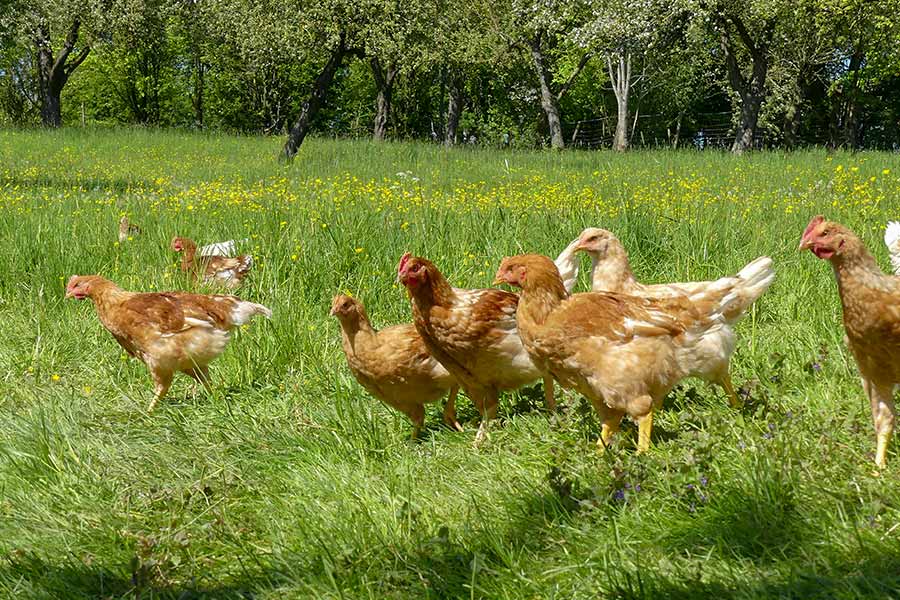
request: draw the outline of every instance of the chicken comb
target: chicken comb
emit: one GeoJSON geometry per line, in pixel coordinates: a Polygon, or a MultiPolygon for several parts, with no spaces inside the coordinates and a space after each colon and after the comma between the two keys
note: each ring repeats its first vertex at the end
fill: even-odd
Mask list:
{"type": "Polygon", "coordinates": [[[889,221],[884,236],[884,241],[886,245],[892,252],[900,250],[897,246],[898,242],[900,242],[900,222],[894,221],[889,221]]]}
{"type": "Polygon", "coordinates": [[[410,252],[405,252],[402,256],[398,265],[398,273],[402,272],[409,261],[412,257],[410,252]]]}
{"type": "Polygon", "coordinates": [[[820,224],[825,221],[824,215],[818,215],[813,217],[809,223],[804,231],[803,235],[801,239],[805,240],[810,233],[820,224]]]}

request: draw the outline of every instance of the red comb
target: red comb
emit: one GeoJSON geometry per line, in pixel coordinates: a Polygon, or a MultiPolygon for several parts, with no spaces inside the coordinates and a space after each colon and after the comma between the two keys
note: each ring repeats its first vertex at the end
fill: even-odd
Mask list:
{"type": "Polygon", "coordinates": [[[820,224],[825,221],[825,217],[821,215],[817,215],[811,219],[805,230],[801,239],[806,239],[809,234],[820,224]]]}
{"type": "Polygon", "coordinates": [[[398,265],[398,273],[402,272],[408,262],[411,258],[411,253],[407,252],[402,255],[402,256],[398,265]]]}

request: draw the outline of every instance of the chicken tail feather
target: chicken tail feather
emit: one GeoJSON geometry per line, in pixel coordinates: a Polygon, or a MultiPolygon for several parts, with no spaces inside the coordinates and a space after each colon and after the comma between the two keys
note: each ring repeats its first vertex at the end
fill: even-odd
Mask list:
{"type": "Polygon", "coordinates": [[[768,288],[774,280],[774,272],[772,260],[764,256],[756,259],[747,265],[735,277],[725,277],[713,282],[708,286],[690,295],[691,299],[701,312],[717,318],[722,318],[726,323],[732,324],[741,319],[747,310],[768,288]]]}
{"type": "Polygon", "coordinates": [[[730,293],[723,299],[721,311],[727,322],[733,323],[740,319],[754,302],[767,290],[774,280],[775,274],[771,258],[763,256],[756,259],[743,268],[736,276],[737,280],[730,293]]]}
{"type": "Polygon", "coordinates": [[[263,305],[247,301],[239,301],[232,311],[232,320],[235,325],[242,325],[248,322],[256,315],[262,315],[269,319],[273,315],[271,310],[263,305]]]}
{"type": "Polygon", "coordinates": [[[900,222],[894,221],[888,222],[884,237],[885,244],[888,248],[893,272],[896,275],[900,275],[900,222]]]}

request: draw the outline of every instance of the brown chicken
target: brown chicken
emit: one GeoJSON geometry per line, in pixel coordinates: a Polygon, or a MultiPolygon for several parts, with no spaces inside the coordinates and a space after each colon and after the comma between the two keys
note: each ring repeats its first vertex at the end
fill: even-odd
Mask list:
{"type": "Polygon", "coordinates": [[[141,228],[137,225],[130,222],[127,216],[123,215],[119,222],[118,239],[120,243],[124,243],[130,236],[141,234],[141,228]]]}
{"type": "Polygon", "coordinates": [[[663,284],[642,284],[634,278],[624,246],[612,232],[597,228],[587,228],[581,234],[574,249],[588,253],[592,261],[592,291],[609,291],[638,296],[654,298],[681,297],[702,292],[711,286],[731,285],[740,298],[740,302],[732,303],[730,312],[725,315],[725,326],[714,330],[704,337],[699,347],[700,353],[697,360],[693,361],[697,368],[691,375],[721,386],[728,396],[731,405],[736,408],[741,404],[734,389],[729,372],[730,358],[735,348],[735,337],[734,326],[745,316],[748,309],[768,288],[774,280],[774,271],[772,261],[769,257],[760,257],[751,262],[733,277],[709,281],[663,284]]]}
{"type": "Polygon", "coordinates": [[[75,275],[68,280],[65,297],[81,300],[89,298],[93,301],[100,321],[130,356],[138,358],[148,367],[155,384],[155,395],[148,408],[151,412],[159,400],[165,396],[177,371],[183,372],[209,388],[208,364],[224,351],[229,340],[231,330],[249,321],[256,315],[272,316],[268,307],[226,295],[203,295],[180,292],[139,293],[122,290],[109,280],[96,275],[80,276],[75,275]]]}
{"type": "Polygon", "coordinates": [[[443,415],[445,425],[458,431],[463,431],[456,418],[455,401],[458,391],[456,381],[448,371],[429,354],[424,342],[413,324],[395,325],[378,331],[372,327],[361,302],[346,295],[336,295],[332,301],[331,314],[339,319],[342,331],[342,345],[351,371],[359,383],[377,399],[406,415],[414,425],[412,437],[417,438],[424,424],[425,404],[437,401],[449,392],[443,415]]]}
{"type": "Polygon", "coordinates": [[[800,250],[809,249],[819,258],[830,261],[837,281],[847,342],[860,371],[864,391],[869,399],[877,438],[875,461],[879,468],[886,466],[886,451],[894,428],[895,412],[893,397],[894,386],[900,382],[900,277],[884,274],[859,238],[844,225],[826,220],[820,215],[810,221],[801,239],[800,250]]]}
{"type": "Polygon", "coordinates": [[[543,378],[546,404],[549,410],[555,410],[553,380],[533,364],[517,332],[516,309],[519,299],[516,294],[496,289],[454,289],[431,261],[406,253],[398,264],[398,277],[410,294],[415,325],[430,352],[456,379],[476,405],[482,419],[475,441],[477,446],[487,438],[491,421],[496,415],[500,391],[516,389],[543,378]]]}
{"type": "Polygon", "coordinates": [[[517,314],[519,333],[526,348],[539,369],[549,373],[564,387],[574,390],[590,399],[602,422],[600,447],[605,449],[625,413],[637,421],[639,430],[638,452],[649,449],[653,414],[660,406],[665,395],[682,379],[696,369],[695,363],[704,337],[725,324],[725,316],[739,300],[731,285],[712,286],[689,296],[670,298],[647,298],[600,291],[568,296],[555,264],[548,258],[540,255],[522,255],[503,259],[495,281],[523,288],[517,314]]]}
{"type": "Polygon", "coordinates": [[[243,282],[252,267],[253,260],[251,255],[243,255],[235,257],[213,256],[197,256],[197,244],[189,238],[175,237],[171,243],[171,250],[182,253],[181,270],[192,275],[195,280],[201,279],[205,283],[217,285],[231,289],[239,287],[243,282]]]}

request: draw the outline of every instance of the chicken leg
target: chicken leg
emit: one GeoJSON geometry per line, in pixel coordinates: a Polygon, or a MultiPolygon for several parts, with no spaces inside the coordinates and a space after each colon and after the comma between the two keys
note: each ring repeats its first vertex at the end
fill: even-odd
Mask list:
{"type": "Polygon", "coordinates": [[[725,391],[729,399],[729,403],[732,408],[738,409],[742,407],[743,403],[738,397],[734,389],[729,373],[726,372],[720,379],[718,383],[725,391]]]}
{"type": "Polygon", "coordinates": [[[645,415],[637,417],[638,431],[638,442],[637,453],[642,453],[649,450],[651,437],[653,418],[653,411],[652,410],[645,415]]]}
{"type": "Polygon", "coordinates": [[[876,452],[875,461],[878,468],[884,468],[886,464],[886,451],[894,428],[895,408],[893,400],[893,384],[878,384],[870,380],[863,385],[864,389],[868,392],[876,435],[876,452]]]}
{"type": "Polygon", "coordinates": [[[490,389],[484,391],[481,402],[475,402],[481,413],[482,419],[474,443],[475,448],[479,447],[488,439],[489,435],[490,423],[496,416],[498,405],[499,395],[497,390],[490,389]]]}
{"type": "Polygon", "coordinates": [[[460,432],[464,431],[463,430],[462,426],[458,423],[456,414],[455,403],[458,393],[458,386],[453,386],[449,391],[443,412],[443,421],[445,425],[454,430],[460,432]]]}
{"type": "Polygon", "coordinates": [[[157,404],[166,394],[171,385],[174,374],[169,371],[153,370],[151,373],[155,383],[155,396],[151,401],[147,409],[148,413],[152,412],[155,408],[157,404]]]}
{"type": "Polygon", "coordinates": [[[208,366],[204,365],[205,366],[197,366],[190,370],[185,371],[185,373],[203,385],[207,393],[211,393],[212,390],[210,382],[210,378],[208,366]]]}
{"type": "Polygon", "coordinates": [[[612,438],[619,429],[624,413],[620,411],[616,411],[608,408],[605,408],[602,414],[601,435],[597,443],[599,452],[605,452],[609,445],[612,438]]]}
{"type": "Polygon", "coordinates": [[[413,424],[413,430],[410,438],[414,441],[418,438],[421,431],[424,426],[425,416],[424,405],[412,405],[407,413],[408,419],[409,417],[413,424]]]}
{"type": "Polygon", "coordinates": [[[554,378],[550,375],[543,376],[543,385],[545,396],[545,404],[549,412],[554,413],[556,410],[556,405],[554,383],[554,378]]]}

